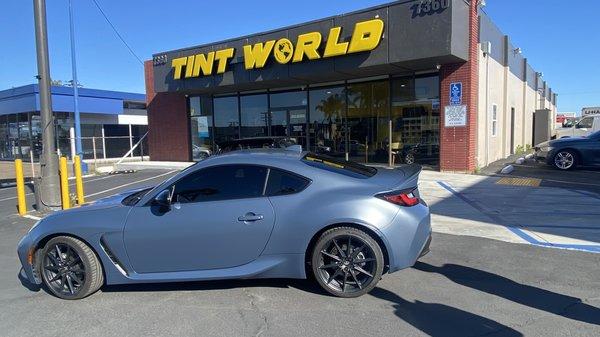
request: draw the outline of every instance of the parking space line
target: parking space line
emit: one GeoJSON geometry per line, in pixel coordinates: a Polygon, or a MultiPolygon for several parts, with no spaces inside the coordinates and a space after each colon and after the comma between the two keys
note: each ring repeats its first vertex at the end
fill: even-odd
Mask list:
{"type": "Polygon", "coordinates": [[[35,215],[26,214],[24,215],[23,216],[23,217],[38,221],[42,219],[41,217],[33,216],[35,215]]]}
{"type": "MultiPolygon", "coordinates": [[[[498,216],[485,211],[486,210],[444,182],[438,180],[438,184],[451,193],[485,215],[486,215],[522,239],[530,244],[545,247],[564,249],[577,250],[596,253],[600,253],[600,245],[565,244],[553,243],[549,242],[540,236],[541,241],[528,234],[525,230],[528,226],[520,226],[520,228],[516,226],[503,224],[504,221],[498,216]]],[[[534,231],[532,234],[537,236],[534,231]]]]}

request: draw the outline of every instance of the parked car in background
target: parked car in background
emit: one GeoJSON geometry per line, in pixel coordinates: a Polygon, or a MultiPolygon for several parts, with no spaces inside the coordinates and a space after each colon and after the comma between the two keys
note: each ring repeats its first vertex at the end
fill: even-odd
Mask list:
{"type": "Polygon", "coordinates": [[[62,299],[80,299],[93,293],[105,284],[120,284],[254,278],[312,278],[326,291],[338,297],[357,297],[373,289],[383,275],[413,266],[417,259],[428,252],[431,239],[430,210],[420,197],[418,187],[420,165],[408,165],[392,170],[375,168],[308,152],[274,149],[254,149],[208,157],[155,187],[112,196],[81,207],[54,213],[37,222],[18,244],[18,253],[26,278],[32,283],[44,285],[49,292],[62,299]]]}
{"type": "Polygon", "coordinates": [[[571,137],[586,136],[596,131],[600,131],[600,115],[590,115],[582,118],[576,123],[570,127],[560,128],[556,130],[556,139],[567,137],[571,137]]]}
{"type": "Polygon", "coordinates": [[[437,161],[439,157],[439,145],[431,145],[418,143],[413,145],[405,145],[402,150],[403,151],[398,151],[397,155],[401,161],[396,162],[402,162],[406,164],[423,163],[428,163],[437,161]]]}
{"type": "Polygon", "coordinates": [[[588,136],[578,137],[570,137],[553,140],[539,144],[535,148],[535,156],[536,160],[545,162],[561,170],[568,170],[573,169],[579,166],[600,166],[600,131],[597,131],[588,136]]]}
{"type": "Polygon", "coordinates": [[[232,151],[247,149],[262,148],[279,148],[284,149],[290,146],[297,145],[297,141],[295,138],[287,137],[253,137],[251,138],[245,138],[223,142],[218,144],[218,148],[217,153],[224,153],[232,151]]]}
{"type": "Polygon", "coordinates": [[[209,148],[204,147],[193,144],[192,149],[192,153],[194,161],[203,160],[211,156],[212,152],[209,148]]]}

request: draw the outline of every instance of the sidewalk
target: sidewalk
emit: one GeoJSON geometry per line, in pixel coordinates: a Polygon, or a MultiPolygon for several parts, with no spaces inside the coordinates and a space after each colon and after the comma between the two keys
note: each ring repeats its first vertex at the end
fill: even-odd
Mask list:
{"type": "Polygon", "coordinates": [[[429,204],[432,214],[433,231],[442,233],[483,237],[510,242],[531,244],[550,247],[600,252],[600,224],[597,220],[600,216],[600,196],[590,193],[576,190],[551,187],[539,187],[499,184],[500,177],[443,173],[424,170],[421,175],[420,188],[421,197],[429,204]]]}

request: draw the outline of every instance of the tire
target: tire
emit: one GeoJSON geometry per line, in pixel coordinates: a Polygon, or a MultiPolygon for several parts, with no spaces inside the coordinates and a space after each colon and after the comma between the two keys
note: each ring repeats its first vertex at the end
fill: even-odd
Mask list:
{"type": "Polygon", "coordinates": [[[350,298],[362,296],[372,290],[381,278],[384,265],[384,257],[380,246],[370,235],[359,229],[348,227],[339,227],[328,230],[321,235],[313,248],[311,260],[312,273],[319,285],[327,292],[337,297],[350,298]]]}
{"type": "Polygon", "coordinates": [[[571,150],[560,150],[554,155],[553,160],[553,166],[558,169],[564,171],[573,169],[577,166],[578,160],[577,154],[571,150]]]}
{"type": "Polygon", "coordinates": [[[48,241],[42,250],[40,256],[39,269],[45,289],[57,297],[62,299],[71,300],[80,299],[88,296],[100,289],[104,282],[103,270],[100,261],[92,249],[85,243],[75,238],[67,236],[59,236],[48,241]]]}

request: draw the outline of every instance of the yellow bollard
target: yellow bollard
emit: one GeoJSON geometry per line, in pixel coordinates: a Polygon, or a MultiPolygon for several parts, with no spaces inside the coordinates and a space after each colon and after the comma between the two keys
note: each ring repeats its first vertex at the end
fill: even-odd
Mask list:
{"type": "Polygon", "coordinates": [[[17,190],[18,213],[21,215],[25,215],[27,211],[26,201],[25,196],[24,177],[22,161],[21,159],[15,159],[15,171],[17,190]]]}
{"type": "Polygon", "coordinates": [[[60,168],[59,166],[60,174],[61,197],[62,201],[62,209],[70,209],[70,201],[68,181],[68,176],[67,161],[66,157],[61,157],[60,160],[60,168]]]}
{"type": "Polygon", "coordinates": [[[76,182],[77,204],[81,205],[85,202],[84,197],[84,193],[82,177],[81,160],[80,156],[76,155],[75,157],[74,155],[74,167],[76,182]]]}

